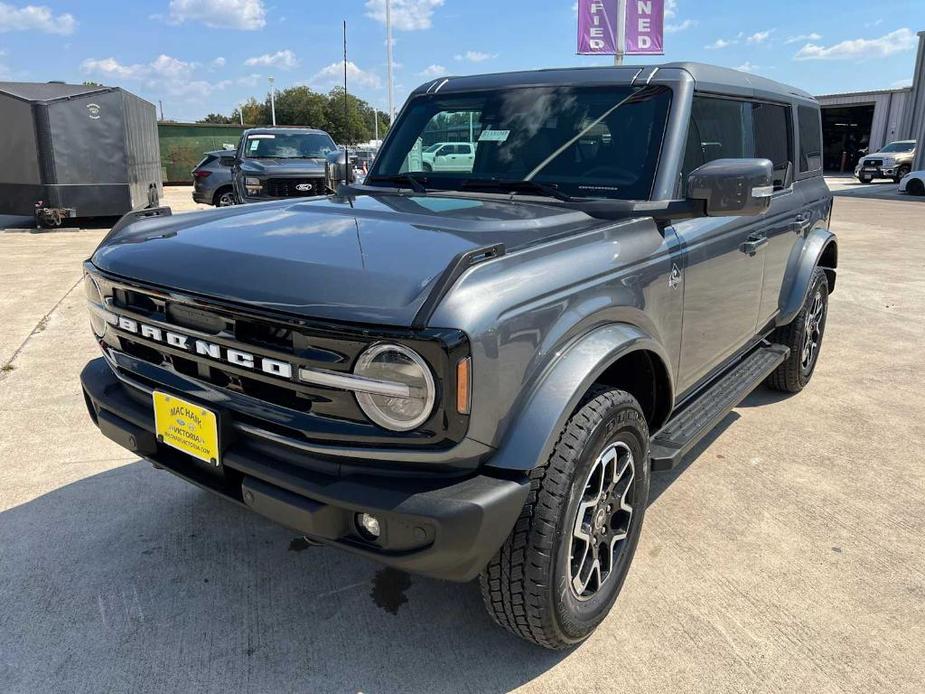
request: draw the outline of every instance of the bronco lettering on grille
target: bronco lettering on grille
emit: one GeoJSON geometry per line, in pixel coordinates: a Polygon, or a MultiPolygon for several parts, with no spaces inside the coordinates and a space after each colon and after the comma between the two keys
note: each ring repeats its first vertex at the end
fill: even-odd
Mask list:
{"type": "Polygon", "coordinates": [[[244,368],[258,370],[264,373],[286,379],[291,379],[293,371],[292,365],[286,362],[227,347],[183,334],[148,325],[124,316],[118,316],[118,325],[120,329],[151,341],[169,345],[169,346],[244,368]]]}

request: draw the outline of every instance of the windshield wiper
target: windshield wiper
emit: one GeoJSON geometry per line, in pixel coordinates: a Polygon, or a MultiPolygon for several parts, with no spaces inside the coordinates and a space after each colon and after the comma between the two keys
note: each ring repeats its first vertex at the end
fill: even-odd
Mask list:
{"type": "Polygon", "coordinates": [[[563,201],[570,202],[577,199],[560,191],[556,185],[529,180],[509,180],[494,178],[486,179],[468,179],[462,182],[461,187],[465,189],[474,189],[478,188],[507,191],[515,193],[537,193],[563,201]]]}
{"type": "Polygon", "coordinates": [[[406,172],[392,175],[377,175],[373,177],[367,177],[363,183],[389,182],[394,183],[400,183],[405,182],[415,193],[428,193],[427,188],[410,172],[406,172]]]}

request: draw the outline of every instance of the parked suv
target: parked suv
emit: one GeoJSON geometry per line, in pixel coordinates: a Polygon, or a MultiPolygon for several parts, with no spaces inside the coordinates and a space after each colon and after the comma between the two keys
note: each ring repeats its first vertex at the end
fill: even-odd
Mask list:
{"type": "Polygon", "coordinates": [[[203,158],[192,171],[194,187],[192,195],[194,202],[221,207],[233,205],[236,201],[232,183],[232,171],[235,161],[235,152],[226,150],[219,150],[205,153],[203,158]]]}
{"type": "Polygon", "coordinates": [[[915,154],[915,148],[916,144],[914,140],[892,142],[873,154],[870,154],[861,158],[855,170],[855,176],[863,183],[870,183],[876,178],[889,178],[898,183],[911,172],[915,154]]]}
{"type": "Polygon", "coordinates": [[[338,193],[306,202],[289,201],[191,214],[127,217],[116,226],[85,265],[92,328],[104,353],[81,373],[90,416],[104,434],[141,457],[317,541],[411,572],[458,581],[479,577],[486,608],[499,625],[539,645],[558,649],[579,643],[605,618],[621,588],[639,540],[653,471],[672,467],[760,383],[791,394],[807,386],[817,366],[837,264],[836,238],[828,229],[833,199],[822,177],[820,109],[810,94],[768,80],[719,67],[675,62],[660,66],[569,69],[446,78],[413,91],[362,185],[350,185],[346,157],[339,151],[328,160],[328,180],[338,193]],[[423,171],[419,141],[451,119],[471,120],[479,146],[469,171],[423,171]]]}
{"type": "Polygon", "coordinates": [[[321,130],[302,128],[257,128],[244,131],[239,145],[233,170],[234,185],[237,201],[243,203],[295,197],[308,197],[324,194],[326,190],[324,182],[325,156],[338,149],[329,134],[321,130]]]}

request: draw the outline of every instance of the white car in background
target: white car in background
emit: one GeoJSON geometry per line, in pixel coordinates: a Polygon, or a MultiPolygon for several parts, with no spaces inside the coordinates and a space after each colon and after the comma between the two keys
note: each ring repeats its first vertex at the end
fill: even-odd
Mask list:
{"type": "Polygon", "coordinates": [[[423,150],[422,154],[423,166],[424,171],[458,171],[471,172],[474,164],[475,148],[474,143],[466,142],[442,142],[431,145],[423,150]]]}
{"type": "Polygon", "coordinates": [[[902,178],[899,183],[899,192],[905,192],[912,195],[922,196],[925,195],[925,170],[910,172],[902,178]]]}

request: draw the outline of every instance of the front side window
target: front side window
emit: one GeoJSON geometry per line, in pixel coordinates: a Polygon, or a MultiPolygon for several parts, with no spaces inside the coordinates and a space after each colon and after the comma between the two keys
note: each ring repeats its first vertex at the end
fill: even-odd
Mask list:
{"type": "Polygon", "coordinates": [[[800,172],[816,171],[823,168],[820,110],[805,106],[799,106],[798,111],[800,142],[800,172]]]}
{"type": "Polygon", "coordinates": [[[244,145],[243,157],[253,159],[261,158],[274,159],[322,158],[336,149],[335,144],[328,134],[322,133],[258,133],[247,136],[244,145]]]}
{"type": "Polygon", "coordinates": [[[774,187],[778,190],[788,187],[792,181],[793,172],[790,118],[790,109],[784,106],[762,102],[753,102],[712,97],[696,96],[693,102],[683,169],[683,183],[693,170],[704,164],[717,159],[730,158],[765,158],[770,160],[774,167],[774,187]]]}
{"type": "Polygon", "coordinates": [[[366,183],[379,185],[389,178],[412,173],[426,179],[428,189],[469,189],[525,181],[553,187],[559,192],[574,197],[648,199],[651,193],[670,105],[671,91],[663,87],[613,87],[599,88],[566,86],[509,88],[468,93],[424,95],[411,99],[366,183]]]}

